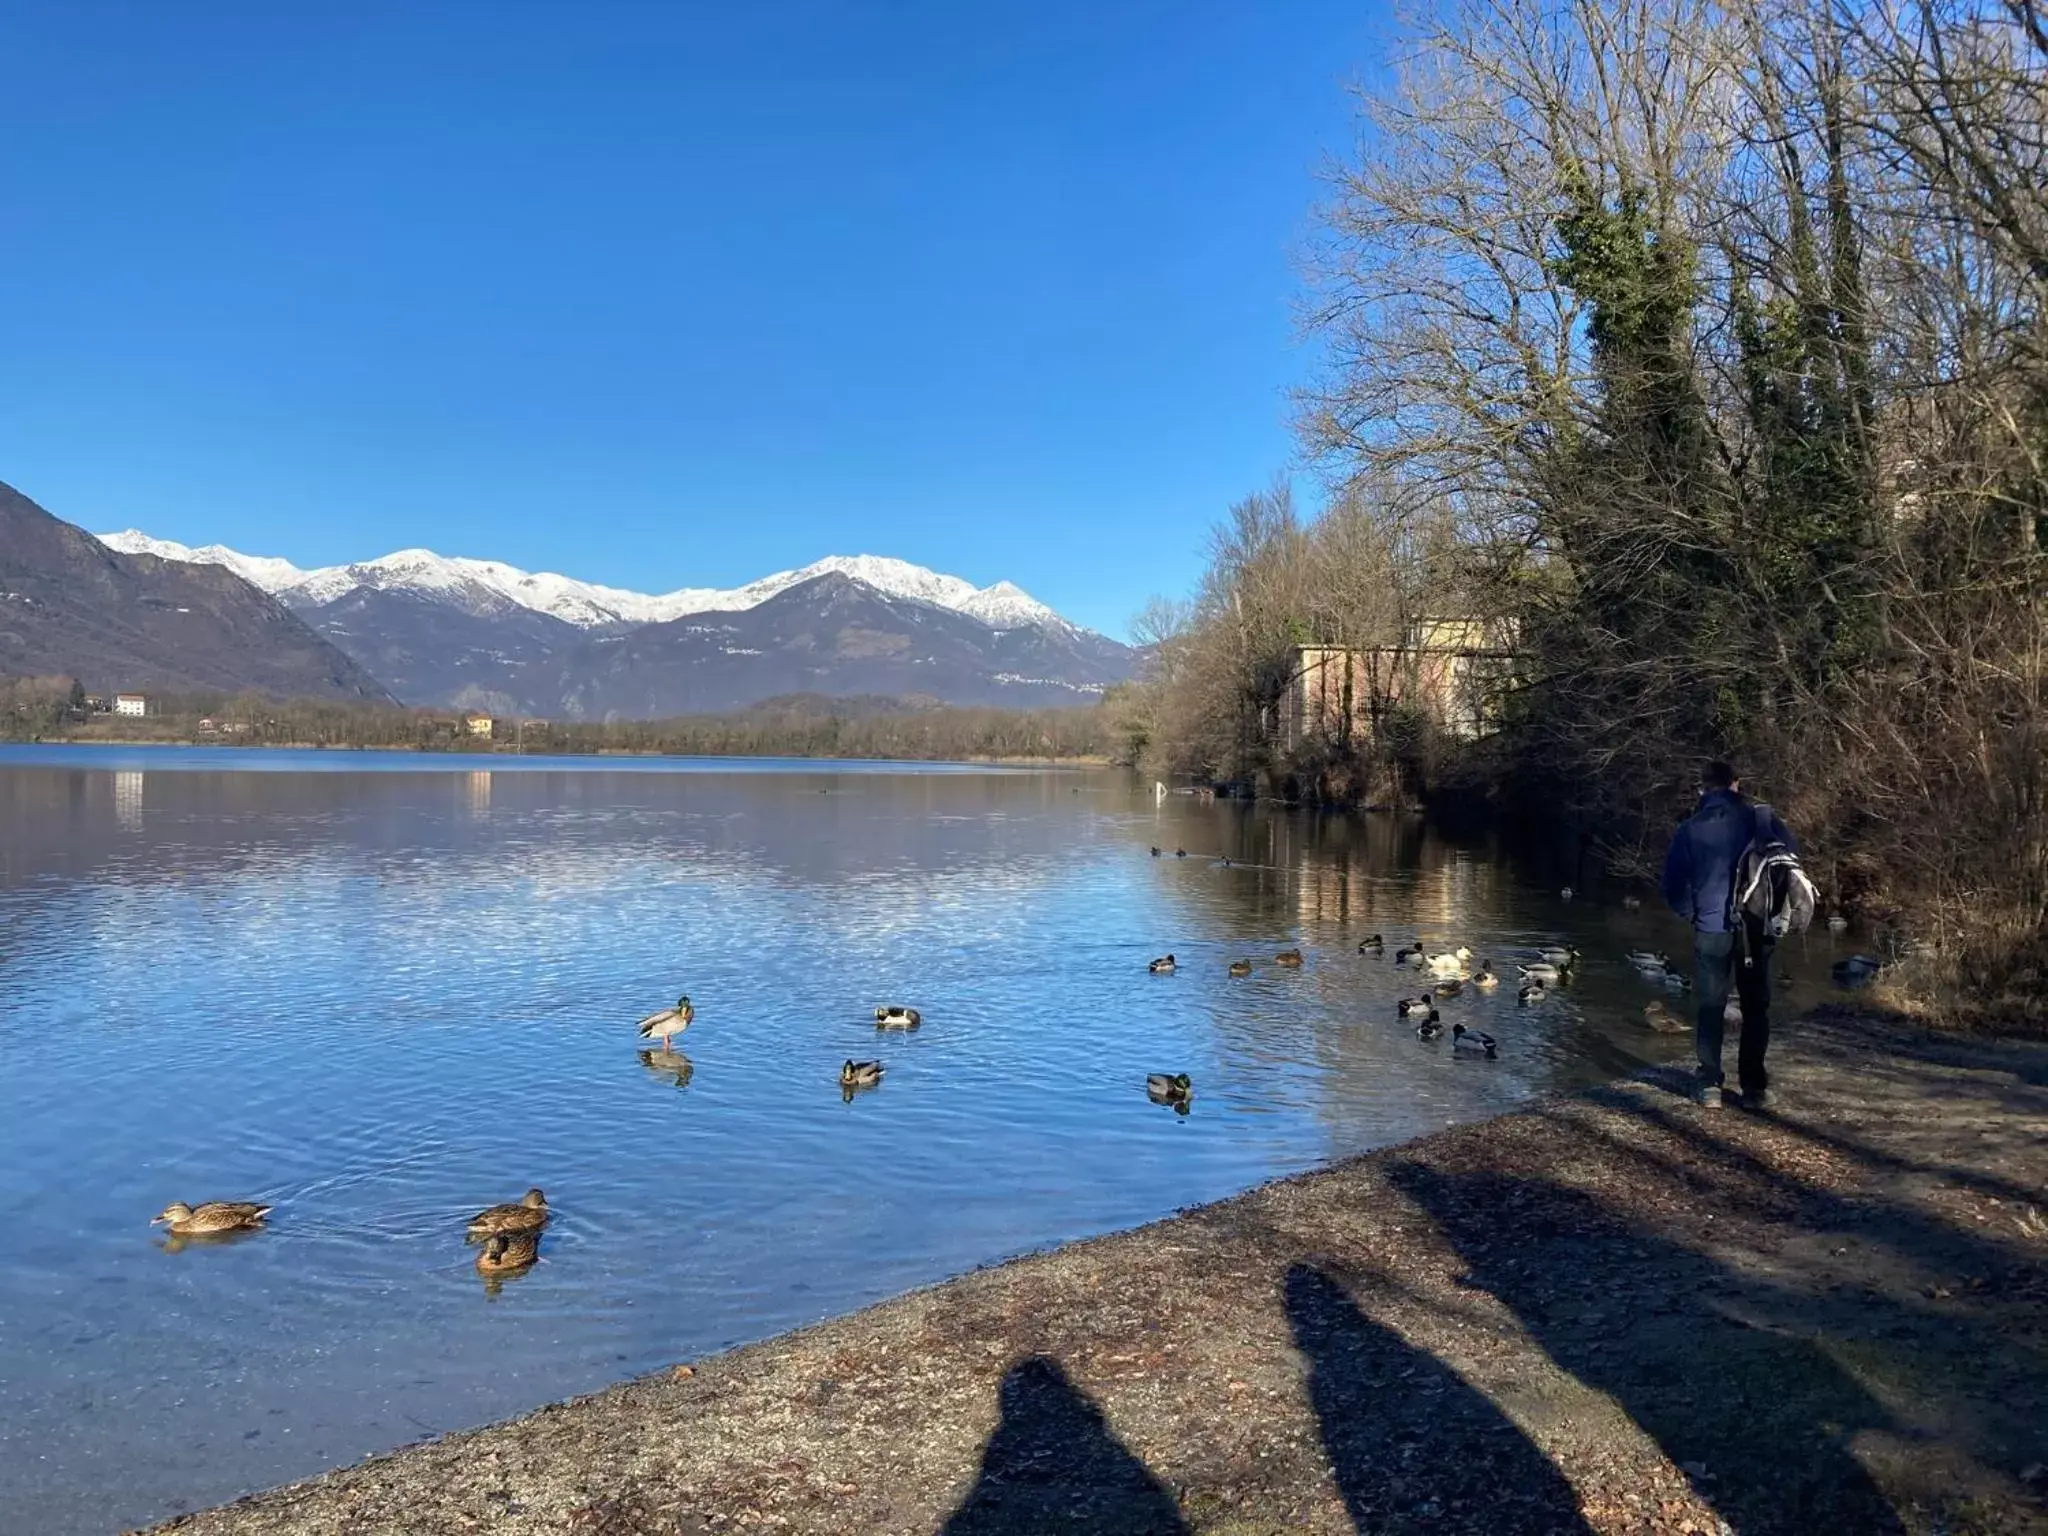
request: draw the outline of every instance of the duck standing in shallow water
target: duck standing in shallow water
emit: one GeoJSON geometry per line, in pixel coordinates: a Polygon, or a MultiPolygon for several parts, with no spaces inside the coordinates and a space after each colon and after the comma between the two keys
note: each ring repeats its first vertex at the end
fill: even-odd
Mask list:
{"type": "Polygon", "coordinates": [[[683,995],[674,1007],[662,1010],[640,1021],[638,1032],[642,1039],[659,1039],[665,1048],[673,1038],[687,1030],[694,1018],[694,1009],[689,996],[683,995]]]}
{"type": "Polygon", "coordinates": [[[1149,962],[1148,971],[1153,974],[1171,974],[1177,969],[1177,962],[1174,954],[1170,953],[1149,962]]]}
{"type": "Polygon", "coordinates": [[[491,1236],[538,1232],[549,1221],[551,1213],[542,1189],[534,1186],[519,1201],[495,1205],[479,1212],[468,1222],[467,1235],[471,1242],[481,1241],[491,1236]]]}
{"type": "Polygon", "coordinates": [[[1469,1030],[1462,1024],[1452,1026],[1453,1049],[1460,1054],[1470,1056],[1482,1056],[1487,1059],[1495,1059],[1497,1055],[1497,1043],[1492,1036],[1480,1031],[1469,1030]]]}
{"type": "Polygon", "coordinates": [[[876,1027],[883,1029],[916,1029],[921,1023],[921,1014],[916,1008],[890,1005],[877,1007],[875,1014],[876,1027]]]}
{"type": "Polygon", "coordinates": [[[249,1202],[208,1201],[194,1207],[180,1201],[171,1204],[149,1223],[153,1226],[164,1225],[171,1235],[179,1237],[201,1236],[259,1229],[272,1206],[249,1202]]]}
{"type": "Polygon", "coordinates": [[[1416,1027],[1417,1038],[1424,1040],[1433,1040],[1439,1038],[1444,1032],[1444,1027],[1436,1010],[1432,1008],[1416,1027]]]}

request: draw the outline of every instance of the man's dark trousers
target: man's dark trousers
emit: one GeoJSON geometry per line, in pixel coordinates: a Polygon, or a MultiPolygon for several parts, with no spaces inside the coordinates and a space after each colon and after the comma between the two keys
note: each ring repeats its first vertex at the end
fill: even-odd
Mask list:
{"type": "Polygon", "coordinates": [[[1738,1080],[1746,1095],[1769,1087],[1764,1061],[1769,1041],[1770,966],[1774,945],[1755,918],[1744,917],[1747,934],[1696,932],[1696,1043],[1700,1084],[1704,1087],[1723,1085],[1724,1013],[1732,978],[1743,1017],[1738,1055],[1738,1080]]]}

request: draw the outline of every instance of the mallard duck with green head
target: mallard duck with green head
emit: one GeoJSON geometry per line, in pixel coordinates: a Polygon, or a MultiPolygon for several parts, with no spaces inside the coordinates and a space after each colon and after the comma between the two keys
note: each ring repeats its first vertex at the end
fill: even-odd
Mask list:
{"type": "Polygon", "coordinates": [[[877,1006],[875,1013],[876,1027],[880,1029],[916,1029],[921,1023],[921,1013],[915,1008],[893,1005],[877,1006]]]}
{"type": "Polygon", "coordinates": [[[1191,1100],[1192,1087],[1190,1075],[1183,1073],[1171,1074],[1155,1073],[1147,1076],[1146,1085],[1148,1096],[1155,1102],[1180,1108],[1186,1106],[1191,1100]]]}
{"type": "Polygon", "coordinates": [[[869,1088],[879,1084],[884,1074],[883,1064],[879,1060],[859,1061],[849,1059],[844,1062],[839,1078],[840,1086],[848,1089],[869,1088]]]}
{"type": "Polygon", "coordinates": [[[659,1039],[665,1047],[674,1037],[686,1031],[694,1020],[694,1009],[689,996],[681,996],[674,1007],[662,1010],[640,1021],[638,1032],[642,1039],[659,1039]]]}

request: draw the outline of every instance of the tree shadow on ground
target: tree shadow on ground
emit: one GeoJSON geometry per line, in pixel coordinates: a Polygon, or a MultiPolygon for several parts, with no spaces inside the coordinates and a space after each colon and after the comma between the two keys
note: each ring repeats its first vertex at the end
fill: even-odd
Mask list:
{"type": "Polygon", "coordinates": [[[1491,1173],[1446,1174],[1411,1162],[1390,1169],[1390,1179],[1433,1216],[1470,1268],[1470,1279],[1511,1309],[1559,1367],[1613,1398],[1689,1477],[1699,1495],[1744,1536],[1847,1530],[1877,1536],[1905,1531],[1895,1507],[1848,1449],[1859,1431],[1894,1429],[1890,1415],[1805,1332],[1771,1324],[1782,1298],[1772,1284],[1743,1276],[1612,1214],[1586,1194],[1538,1180],[1491,1173]]]}
{"type": "Polygon", "coordinates": [[[1320,1268],[1296,1263],[1285,1276],[1285,1304],[1297,1345],[1312,1366],[1309,1387],[1325,1447],[1348,1513],[1359,1532],[1494,1530],[1549,1536],[1588,1532],[1570,1483],[1510,1419],[1442,1362],[1364,1316],[1343,1287],[1320,1268]]]}
{"type": "Polygon", "coordinates": [[[1095,1403],[1070,1381],[1060,1364],[1044,1356],[1030,1356],[1009,1369],[999,1388],[1001,1419],[984,1448],[977,1483],[943,1527],[945,1536],[1014,1536],[1064,1530],[1132,1536],[1175,1536],[1186,1531],[1173,1496],[1118,1439],[1095,1403]]]}

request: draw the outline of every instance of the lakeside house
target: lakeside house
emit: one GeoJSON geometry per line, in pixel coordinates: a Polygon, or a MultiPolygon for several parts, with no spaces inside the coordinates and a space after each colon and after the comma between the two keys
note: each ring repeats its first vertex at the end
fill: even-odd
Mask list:
{"type": "Polygon", "coordinates": [[[1290,676],[1281,698],[1276,732],[1284,749],[1293,754],[1313,740],[1336,744],[1374,739],[1396,709],[1416,709],[1447,734],[1468,740],[1486,736],[1499,727],[1501,701],[1515,658],[1512,635],[1504,625],[1477,619],[1439,617],[1416,620],[1400,645],[1364,647],[1308,644],[1294,648],[1290,676]]]}
{"type": "Polygon", "coordinates": [[[142,717],[147,714],[147,699],[145,695],[132,693],[121,693],[114,696],[112,712],[117,716],[142,717]]]}
{"type": "Polygon", "coordinates": [[[494,738],[495,724],[494,717],[486,714],[471,713],[464,717],[465,727],[471,736],[487,740],[494,738]]]}

